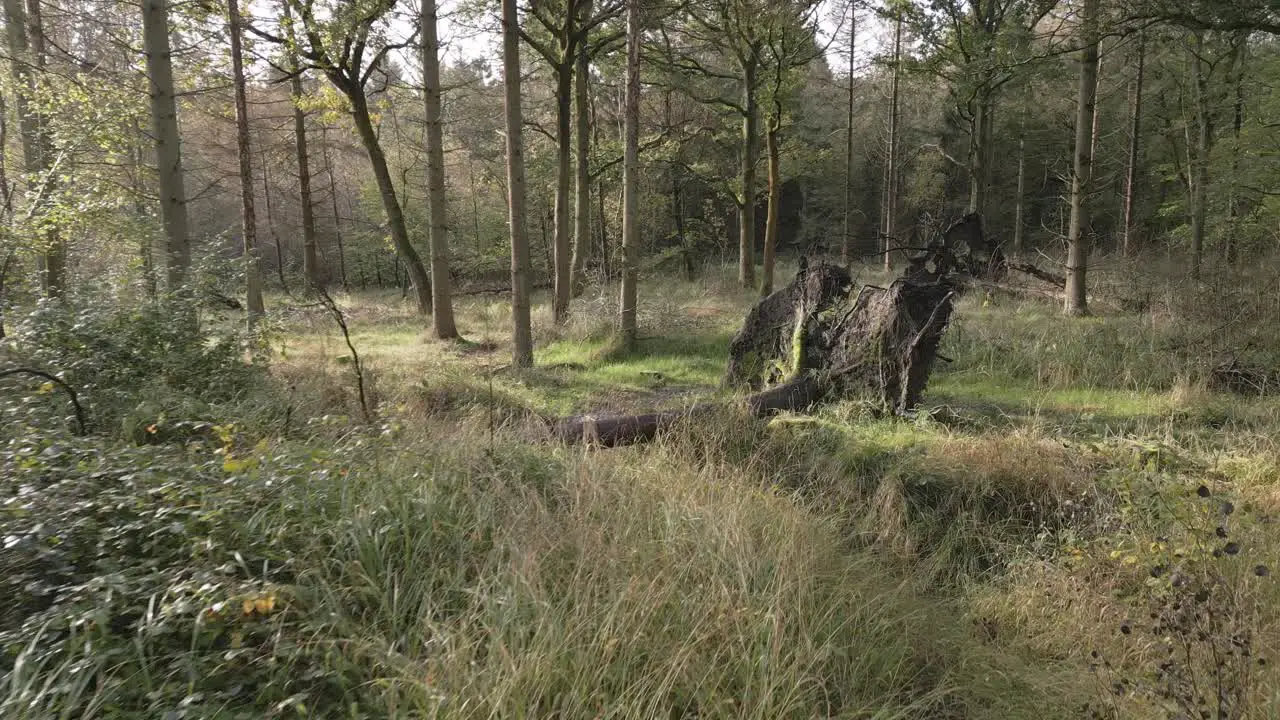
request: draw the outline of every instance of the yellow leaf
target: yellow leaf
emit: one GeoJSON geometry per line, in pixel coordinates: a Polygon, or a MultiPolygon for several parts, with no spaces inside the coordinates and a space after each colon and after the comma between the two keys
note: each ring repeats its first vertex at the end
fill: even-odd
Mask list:
{"type": "Polygon", "coordinates": [[[46,382],[39,386],[38,391],[39,394],[47,394],[53,392],[55,387],[54,383],[50,382],[46,382]]]}
{"type": "Polygon", "coordinates": [[[242,602],[242,606],[243,614],[247,616],[252,614],[254,610],[255,602],[251,599],[244,599],[242,602]]]}
{"type": "Polygon", "coordinates": [[[258,597],[254,602],[254,606],[258,613],[265,615],[273,611],[275,606],[275,597],[272,593],[258,597]]]}
{"type": "Polygon", "coordinates": [[[230,646],[234,649],[238,649],[242,647],[243,643],[243,637],[242,632],[236,631],[231,633],[230,638],[230,646]]]}

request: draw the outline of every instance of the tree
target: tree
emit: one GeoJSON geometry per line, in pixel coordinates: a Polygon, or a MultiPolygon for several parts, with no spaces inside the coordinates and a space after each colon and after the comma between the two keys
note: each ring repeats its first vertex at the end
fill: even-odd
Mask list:
{"type": "Polygon", "coordinates": [[[1086,195],[1092,172],[1093,129],[1098,76],[1099,48],[1098,14],[1100,0],[1084,0],[1080,17],[1080,32],[1081,42],[1079,78],[1070,205],[1065,312],[1070,315],[1082,315],[1088,313],[1086,289],[1087,253],[1085,232],[1086,218],[1086,195]]]}
{"type": "Polygon", "coordinates": [[[964,122],[969,141],[967,160],[963,165],[968,179],[968,213],[982,213],[986,211],[991,174],[990,161],[994,134],[994,111],[1000,90],[1017,76],[1016,70],[1032,57],[1031,40],[1037,28],[1058,4],[1058,0],[934,0],[926,5],[895,3],[894,13],[904,15],[930,52],[924,67],[948,83],[957,115],[964,122]]]}
{"type": "Polygon", "coordinates": [[[1136,73],[1130,89],[1130,132],[1127,156],[1122,235],[1122,254],[1129,255],[1133,248],[1133,240],[1135,185],[1140,149],[1142,122],[1142,107],[1146,49],[1145,33],[1140,31],[1138,36],[1136,52],[1137,56],[1136,73]]]}
{"type": "Polygon", "coordinates": [[[889,116],[884,195],[884,207],[882,215],[883,257],[883,269],[887,272],[892,269],[892,245],[896,227],[899,178],[899,149],[900,79],[902,60],[901,46],[903,21],[900,12],[895,19],[894,42],[892,52],[892,66],[889,116]]]}
{"type": "Polygon", "coordinates": [[[640,39],[641,33],[640,0],[627,0],[626,13],[626,75],[624,109],[624,131],[625,141],[623,171],[623,217],[622,240],[623,268],[621,288],[619,328],[621,344],[628,350],[633,349],[637,340],[637,289],[638,219],[638,177],[640,74],[640,39]]]}
{"type": "Polygon", "coordinates": [[[820,5],[815,2],[788,2],[772,2],[767,8],[769,15],[765,59],[773,75],[772,83],[768,86],[770,107],[766,120],[766,144],[768,164],[768,200],[765,239],[760,292],[764,298],[773,293],[775,258],[779,227],[779,212],[781,200],[781,171],[780,138],[785,108],[793,92],[794,70],[805,66],[824,52],[815,44],[816,20],[813,13],[820,5]]]}
{"type": "Polygon", "coordinates": [[[513,323],[513,367],[530,367],[533,363],[533,351],[530,313],[529,248],[526,224],[526,195],[522,132],[520,38],[516,0],[501,0],[504,78],[509,230],[511,250],[511,283],[513,323]]]}
{"type": "MultiPolygon", "coordinates": [[[[43,114],[36,108],[37,72],[45,70],[47,54],[44,25],[39,2],[30,3],[29,10],[23,6],[23,0],[4,0],[5,19],[15,92],[15,104],[18,115],[25,172],[36,186],[32,195],[31,217],[37,217],[47,209],[55,181],[54,149],[43,114]]],[[[64,291],[66,254],[63,242],[56,229],[44,228],[39,242],[38,269],[40,285],[48,297],[60,297],[64,291]]]]}
{"type": "Polygon", "coordinates": [[[611,0],[599,6],[599,12],[593,14],[594,3],[590,0],[554,0],[554,2],[530,2],[528,16],[550,37],[549,41],[527,28],[521,29],[521,36],[550,66],[555,76],[556,126],[555,138],[556,148],[555,194],[552,249],[554,269],[553,314],[557,323],[567,320],[569,303],[573,293],[571,231],[570,188],[574,173],[571,166],[573,146],[571,129],[575,91],[574,80],[582,49],[586,47],[590,31],[618,13],[619,5],[611,0]]]}
{"type": "Polygon", "coordinates": [[[430,219],[430,237],[434,327],[436,336],[441,339],[458,338],[452,307],[448,236],[447,231],[443,136],[441,112],[441,89],[438,36],[437,31],[437,8],[435,0],[421,0],[421,43],[427,150],[428,200],[430,219]]]}
{"type": "Polygon", "coordinates": [[[843,218],[843,227],[841,251],[841,265],[847,269],[851,267],[852,259],[853,229],[852,218],[855,202],[854,179],[854,154],[855,88],[854,81],[856,53],[857,13],[857,2],[850,2],[850,24],[848,40],[848,73],[847,104],[845,192],[843,218]]]}
{"type": "Polygon", "coordinates": [[[761,11],[768,0],[702,0],[684,5],[679,26],[682,45],[661,62],[685,77],[687,83],[680,88],[698,101],[726,109],[741,120],[741,129],[738,141],[738,186],[735,199],[738,207],[739,281],[743,287],[755,285],[755,224],[756,171],[759,159],[759,93],[768,14],[761,11]],[[735,85],[737,98],[723,85],[735,85]]]}
{"type": "Polygon", "coordinates": [[[234,91],[239,169],[242,230],[242,257],[245,267],[247,323],[252,331],[265,314],[263,295],[261,264],[258,256],[256,223],[254,201],[254,175],[252,169],[248,109],[241,43],[241,19],[238,0],[227,0],[228,6],[230,45],[234,91]]]}
{"type": "MultiPolygon", "coordinates": [[[[392,42],[386,38],[384,23],[396,0],[362,0],[358,2],[334,2],[317,13],[316,0],[284,0],[291,5],[291,22],[299,23],[304,42],[298,43],[298,56],[312,67],[320,71],[345,98],[358,136],[370,162],[393,245],[415,289],[418,312],[425,316],[433,313],[431,278],[409,236],[406,220],[373,117],[368,94],[368,85],[375,75],[386,75],[389,54],[409,46],[410,41],[392,42]]],[[[251,28],[256,35],[283,45],[289,44],[287,37],[270,33],[260,28],[251,28]]]]}
{"type": "MultiPolygon", "coordinates": [[[[578,49],[575,74],[574,112],[575,116],[575,183],[574,196],[575,200],[572,267],[572,296],[579,297],[585,288],[584,268],[590,242],[591,206],[590,140],[591,127],[588,79],[590,67],[590,52],[587,43],[581,43],[578,49]]],[[[587,13],[590,13],[591,2],[587,0],[587,13]]]]}
{"type": "MultiPolygon", "coordinates": [[[[285,25],[285,34],[287,41],[288,69],[290,80],[296,161],[298,170],[299,194],[301,209],[303,240],[303,272],[308,288],[319,285],[321,280],[317,251],[317,236],[315,220],[315,204],[312,194],[310,165],[307,134],[306,115],[302,106],[303,96],[303,75],[297,52],[297,43],[290,3],[286,0],[282,3],[285,25]]],[[[342,280],[345,286],[345,275],[342,280]]]]}
{"type": "Polygon", "coordinates": [[[190,264],[190,247],[185,185],[182,164],[181,139],[179,130],[169,34],[168,0],[142,0],[143,36],[150,97],[162,221],[167,239],[167,277],[170,292],[176,292],[185,280],[190,264]]]}

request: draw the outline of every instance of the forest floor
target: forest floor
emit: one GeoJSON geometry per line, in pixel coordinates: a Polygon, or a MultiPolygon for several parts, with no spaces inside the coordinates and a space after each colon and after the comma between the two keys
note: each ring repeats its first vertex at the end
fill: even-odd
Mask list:
{"type": "MultiPolygon", "coordinates": [[[[218,411],[236,417],[210,440],[148,450],[143,471],[133,450],[77,464],[98,488],[103,464],[129,465],[128,482],[162,508],[155,533],[184,534],[173,575],[106,584],[141,629],[126,642],[60,651],[11,674],[0,707],[18,718],[79,705],[113,718],[111,708],[178,707],[185,717],[695,718],[1271,718],[1280,703],[1280,591],[1272,572],[1280,562],[1280,399],[1209,391],[1206,371],[1222,348],[1250,347],[1259,363],[1279,348],[1257,319],[1277,312],[1266,295],[1214,288],[1216,307],[1171,285],[1133,288],[1124,269],[1097,279],[1096,316],[1066,320],[1050,302],[974,293],[961,300],[922,408],[913,419],[886,418],[855,402],[831,403],[810,415],[754,420],[732,406],[642,446],[602,450],[546,442],[541,418],[587,411],[634,412],[718,396],[731,336],[756,298],[719,274],[695,283],[648,281],[642,286],[640,348],[623,354],[610,344],[614,293],[595,291],[576,301],[571,322],[557,329],[541,302],[535,312],[536,368],[509,369],[509,306],[500,297],[459,298],[460,343],[431,340],[399,294],[339,296],[365,371],[373,422],[361,424],[350,352],[330,319],[276,297],[270,373],[259,390],[218,411]]],[[[142,419],[148,433],[164,435],[164,420],[142,419]]]]}
{"type": "MultiPolygon", "coordinates": [[[[1051,302],[977,294],[963,299],[941,353],[954,361],[939,364],[916,419],[880,418],[851,402],[765,423],[727,412],[721,424],[686,428],[655,446],[605,451],[527,444],[521,453],[565,493],[569,507],[546,506],[534,529],[512,530],[534,567],[535,582],[551,571],[572,574],[563,587],[581,598],[527,616],[525,631],[562,633],[552,666],[512,658],[502,685],[528,683],[512,706],[480,689],[483,707],[564,707],[563,716],[614,716],[783,717],[997,717],[1162,716],[1172,708],[1262,717],[1280,701],[1280,677],[1262,655],[1280,645],[1280,591],[1268,573],[1280,560],[1280,532],[1270,522],[1280,511],[1280,399],[1210,393],[1190,356],[1203,331],[1227,336],[1218,326],[1175,318],[1167,308],[1125,313],[1103,298],[1094,317],[1065,320],[1051,302]]],[[[466,343],[424,341],[420,323],[395,298],[351,297],[351,324],[383,405],[430,428],[458,422],[471,442],[502,446],[536,437],[537,422],[520,422],[524,410],[544,417],[583,412],[630,412],[677,407],[717,393],[731,336],[756,298],[720,275],[698,283],[646,285],[639,350],[621,354],[610,344],[613,296],[596,293],[579,300],[569,325],[556,329],[539,304],[536,369],[513,373],[507,366],[508,305],[500,300],[462,298],[457,308],[466,343]]],[[[343,384],[345,350],[328,327],[305,333],[295,327],[286,341],[298,374],[328,364],[334,385],[343,384]]]]}

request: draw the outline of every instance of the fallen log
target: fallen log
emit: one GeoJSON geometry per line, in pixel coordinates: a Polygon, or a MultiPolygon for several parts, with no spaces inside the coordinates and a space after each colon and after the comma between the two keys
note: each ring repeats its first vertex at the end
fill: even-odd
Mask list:
{"type": "MultiPolygon", "coordinates": [[[[552,434],[555,439],[568,444],[585,443],[608,447],[614,447],[650,441],[679,422],[715,411],[725,406],[718,403],[699,403],[686,408],[638,415],[618,416],[579,415],[559,420],[552,428],[552,434]]],[[[797,412],[809,409],[820,401],[826,389],[817,377],[807,375],[791,382],[748,396],[745,400],[746,411],[752,416],[762,418],[789,411],[797,412]]]]}
{"type": "Polygon", "coordinates": [[[1022,261],[1012,261],[1008,263],[1008,268],[1031,276],[1055,286],[1059,289],[1065,289],[1066,283],[1066,277],[1044,270],[1033,264],[1022,261]]]}

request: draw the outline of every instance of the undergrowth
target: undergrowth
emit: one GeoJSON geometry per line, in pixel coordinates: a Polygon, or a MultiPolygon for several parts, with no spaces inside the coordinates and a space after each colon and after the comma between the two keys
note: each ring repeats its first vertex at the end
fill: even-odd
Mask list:
{"type": "Polygon", "coordinates": [[[676,407],[717,394],[727,340],[751,297],[716,275],[696,284],[654,285],[637,352],[617,353],[600,319],[614,311],[612,290],[585,297],[566,327],[537,313],[540,366],[529,372],[506,368],[505,308],[489,299],[458,303],[467,343],[434,343],[396,298],[339,297],[361,353],[374,419],[363,423],[344,344],[324,318],[295,308],[281,327],[251,343],[222,323],[168,324],[164,308],[40,309],[8,343],[5,357],[54,371],[85,397],[93,423],[90,437],[77,437],[64,400],[36,379],[5,378],[0,437],[0,590],[13,599],[0,613],[0,714],[5,717],[880,718],[1270,717],[1280,686],[1269,649],[1280,645],[1280,598],[1275,583],[1279,405],[1269,398],[1226,397],[1207,386],[1200,357],[1184,351],[1215,320],[1166,291],[1117,285],[1099,317],[1063,321],[1049,304],[1007,297],[965,298],[922,410],[913,420],[882,418],[855,403],[838,403],[809,415],[755,421],[730,404],[645,446],[603,452],[544,443],[540,419],[568,412],[676,407]]]}

